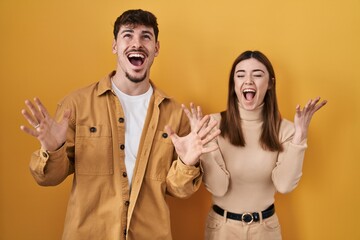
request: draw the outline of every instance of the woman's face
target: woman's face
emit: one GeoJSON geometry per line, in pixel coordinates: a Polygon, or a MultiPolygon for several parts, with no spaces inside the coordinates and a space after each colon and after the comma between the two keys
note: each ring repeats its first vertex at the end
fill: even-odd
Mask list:
{"type": "Polygon", "coordinates": [[[264,64],[263,64],[254,58],[250,58],[239,62],[236,66],[234,75],[235,91],[241,108],[248,110],[252,110],[256,108],[263,103],[264,99],[266,93],[269,88],[269,74],[264,64]]]}

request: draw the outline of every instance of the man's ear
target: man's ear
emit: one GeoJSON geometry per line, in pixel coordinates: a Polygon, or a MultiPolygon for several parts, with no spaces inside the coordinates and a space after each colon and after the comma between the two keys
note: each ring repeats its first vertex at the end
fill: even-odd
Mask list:
{"type": "Polygon", "coordinates": [[[155,57],[159,55],[160,46],[160,42],[158,40],[155,45],[155,57]]]}
{"type": "Polygon", "coordinates": [[[117,52],[117,48],[116,39],[114,39],[112,45],[112,50],[113,54],[116,54],[117,52]]]}

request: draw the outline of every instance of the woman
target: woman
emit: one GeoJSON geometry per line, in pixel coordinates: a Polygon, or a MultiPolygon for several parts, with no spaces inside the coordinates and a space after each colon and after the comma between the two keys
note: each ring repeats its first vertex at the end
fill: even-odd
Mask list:
{"type": "MultiPolygon", "coordinates": [[[[280,227],[274,206],[274,198],[275,192],[286,193],[291,191],[297,186],[302,174],[302,167],[307,139],[308,128],[313,114],[326,104],[326,100],[319,103],[320,97],[309,101],[302,110],[298,104],[296,108],[294,123],[281,118],[278,108],[275,85],[275,75],[272,65],[266,56],[258,51],[246,51],[239,56],[233,64],[230,75],[227,107],[226,111],[212,115],[212,119],[218,121],[221,134],[212,144],[216,144],[219,149],[201,156],[200,162],[204,172],[204,183],[206,187],[212,194],[213,206],[209,213],[206,225],[205,238],[218,240],[233,239],[281,239],[280,227]]],[[[202,113],[193,108],[186,113],[193,118],[193,123],[202,113]]]]}

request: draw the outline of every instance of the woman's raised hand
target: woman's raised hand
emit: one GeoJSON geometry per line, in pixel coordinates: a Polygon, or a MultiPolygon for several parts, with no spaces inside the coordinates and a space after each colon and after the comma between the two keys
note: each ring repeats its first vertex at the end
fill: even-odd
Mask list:
{"type": "Polygon", "coordinates": [[[310,123],[313,116],[315,112],[316,112],[324,106],[327,102],[328,101],[324,100],[320,102],[320,97],[317,97],[317,98],[309,100],[306,105],[302,109],[299,104],[296,107],[296,111],[294,119],[295,131],[294,137],[292,142],[295,144],[300,144],[303,140],[307,138],[307,134],[310,123]]]}

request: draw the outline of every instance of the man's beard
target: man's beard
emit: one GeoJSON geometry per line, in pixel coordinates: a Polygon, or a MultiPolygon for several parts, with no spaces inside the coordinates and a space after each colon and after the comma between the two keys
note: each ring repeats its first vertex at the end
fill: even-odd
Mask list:
{"type": "Polygon", "coordinates": [[[145,72],[145,74],[141,77],[137,78],[132,76],[128,73],[126,71],[125,75],[131,82],[135,83],[139,83],[145,80],[147,75],[147,72],[145,72]]]}

